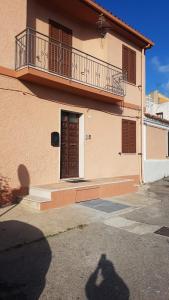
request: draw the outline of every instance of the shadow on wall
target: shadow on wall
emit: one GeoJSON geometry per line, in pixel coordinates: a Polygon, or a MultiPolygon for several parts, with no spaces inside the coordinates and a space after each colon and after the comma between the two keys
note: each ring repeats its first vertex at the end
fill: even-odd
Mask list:
{"type": "Polygon", "coordinates": [[[10,186],[10,179],[0,174],[0,208],[11,204],[17,203],[21,201],[23,196],[29,194],[30,178],[29,173],[26,167],[22,164],[18,166],[17,173],[19,181],[19,187],[14,189],[10,186]]]}
{"type": "Polygon", "coordinates": [[[116,272],[112,262],[107,259],[105,254],[102,254],[97,267],[95,271],[90,276],[86,285],[86,295],[88,300],[101,300],[105,299],[108,300],[112,299],[121,300],[129,300],[129,290],[127,286],[122,279],[116,272]]]}
{"type": "MultiPolygon", "coordinates": [[[[58,22],[58,12],[59,12],[59,16],[63,15],[65,19],[71,21],[72,25],[68,24],[67,27],[73,30],[73,36],[83,41],[96,39],[101,37],[97,30],[91,31],[89,20],[91,17],[95,25],[98,20],[98,16],[90,7],[82,5],[77,0],[68,1],[65,9],[63,1],[57,0],[53,1],[47,1],[49,2],[41,1],[36,1],[36,5],[30,1],[28,8],[28,15],[27,19],[28,27],[32,28],[36,30],[36,26],[37,22],[36,13],[38,11],[38,19],[45,24],[48,25],[48,20],[49,16],[53,21],[58,22]],[[76,11],[80,11],[82,12],[78,17],[76,11]],[[83,18],[86,16],[86,20],[83,21],[83,18]],[[82,15],[83,13],[83,17],[81,19],[82,15]],[[33,10],[35,13],[32,13],[33,10]],[[76,7],[76,9],[73,8],[76,7]],[[76,24],[75,22],[76,19],[76,24]]],[[[61,22],[59,21],[62,25],[66,26],[65,21],[61,22]]],[[[42,33],[44,31],[40,30],[42,33]]]]}
{"type": "Polygon", "coordinates": [[[1,240],[0,249],[0,271],[0,299],[4,300],[5,299],[38,300],[42,292],[45,287],[46,281],[46,275],[48,271],[51,261],[52,254],[48,242],[41,231],[35,227],[25,223],[16,221],[6,221],[0,223],[0,242],[1,240]]]}
{"type": "Polygon", "coordinates": [[[82,96],[81,97],[76,95],[64,92],[60,90],[57,90],[57,94],[55,89],[52,89],[46,86],[42,86],[40,85],[27,82],[24,82],[25,87],[32,93],[32,95],[40,99],[42,99],[64,105],[68,105],[74,107],[78,107],[88,109],[92,109],[111,114],[117,114],[122,115],[124,109],[123,104],[124,103],[116,103],[116,104],[99,101],[89,98],[82,96]],[[80,102],[79,100],[80,97],[80,102]]]}
{"type": "Polygon", "coordinates": [[[18,175],[19,183],[20,181],[20,186],[18,190],[16,190],[18,194],[17,195],[17,196],[21,196],[21,197],[25,195],[29,194],[30,178],[30,176],[28,170],[25,165],[21,164],[20,164],[17,171],[18,175]]]}
{"type": "Polygon", "coordinates": [[[9,184],[9,179],[0,174],[0,208],[10,204],[13,202],[13,197],[10,185],[9,184]]]}

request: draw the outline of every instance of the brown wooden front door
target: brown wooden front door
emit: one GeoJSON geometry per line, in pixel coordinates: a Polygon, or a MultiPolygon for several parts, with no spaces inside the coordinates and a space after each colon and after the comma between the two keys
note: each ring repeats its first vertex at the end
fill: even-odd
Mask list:
{"type": "Polygon", "coordinates": [[[61,119],[61,178],[74,178],[79,177],[79,115],[75,113],[67,112],[62,112],[61,119]]]}
{"type": "Polygon", "coordinates": [[[49,35],[50,39],[49,44],[49,71],[56,73],[62,76],[69,77],[71,77],[72,63],[72,48],[71,50],[72,44],[72,31],[64,26],[53,21],[50,21],[49,26],[49,35]]]}

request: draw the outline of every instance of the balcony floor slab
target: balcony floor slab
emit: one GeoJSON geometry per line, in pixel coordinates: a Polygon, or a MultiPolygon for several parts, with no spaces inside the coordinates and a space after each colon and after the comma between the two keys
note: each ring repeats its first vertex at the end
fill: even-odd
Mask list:
{"type": "Polygon", "coordinates": [[[124,101],[124,97],[99,89],[95,87],[92,87],[88,85],[74,81],[68,78],[65,78],[49,72],[44,71],[31,67],[25,67],[16,71],[16,75],[18,79],[27,81],[57,89],[66,91],[67,92],[96,100],[109,103],[121,103],[124,101]]]}

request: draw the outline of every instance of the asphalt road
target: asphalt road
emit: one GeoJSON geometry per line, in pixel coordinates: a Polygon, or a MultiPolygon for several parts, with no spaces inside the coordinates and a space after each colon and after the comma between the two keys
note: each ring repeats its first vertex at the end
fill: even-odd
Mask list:
{"type": "MultiPolygon", "coordinates": [[[[80,299],[98,300],[102,299],[125,300],[169,300],[169,238],[152,233],[144,234],[141,235],[111,226],[106,225],[102,222],[97,222],[84,227],[71,230],[46,239],[42,234],[40,240],[27,245],[21,245],[15,248],[0,252],[0,300],[31,300],[42,299],[71,300],[80,299]]],[[[159,223],[165,225],[168,219],[167,215],[168,201],[168,189],[160,184],[160,188],[155,187],[151,192],[151,196],[156,197],[161,200],[155,205],[135,211],[126,214],[126,218],[151,224],[155,224],[159,223]],[[161,205],[164,200],[166,205],[161,205]],[[161,195],[157,194],[161,189],[161,195]],[[156,212],[153,219],[153,211],[156,212]]],[[[40,230],[30,225],[26,225],[28,234],[33,232],[36,235],[40,230]]],[[[22,230],[23,224],[16,225],[18,232],[22,230]]],[[[15,221],[11,221],[9,225],[13,231],[15,221]]]]}

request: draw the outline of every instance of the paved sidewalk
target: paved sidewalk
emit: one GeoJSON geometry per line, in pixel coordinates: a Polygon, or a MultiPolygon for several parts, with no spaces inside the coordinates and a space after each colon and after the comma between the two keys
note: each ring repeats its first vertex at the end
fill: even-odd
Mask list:
{"type": "Polygon", "coordinates": [[[124,215],[125,218],[139,222],[146,223],[152,225],[166,226],[169,227],[169,178],[165,178],[165,179],[155,182],[149,185],[147,190],[145,193],[145,197],[148,197],[150,205],[140,208],[139,210],[133,211],[124,215]],[[151,203],[151,199],[153,199],[155,203],[151,203]]]}
{"type": "MultiPolygon", "coordinates": [[[[135,210],[146,207],[155,202],[154,200],[145,197],[145,192],[144,188],[139,192],[135,193],[116,197],[108,198],[106,199],[118,204],[124,204],[128,206],[123,209],[115,211],[111,213],[94,209],[85,205],[76,204],[61,208],[48,210],[49,211],[40,211],[31,209],[26,207],[21,203],[17,205],[10,207],[5,208],[0,210],[0,251],[26,243],[30,243],[35,240],[41,239],[42,235],[46,237],[59,234],[60,233],[96,222],[104,223],[105,220],[115,216],[121,215],[132,212],[135,210]],[[17,236],[11,231],[11,225],[8,229],[8,221],[17,221],[12,225],[18,227],[17,222],[21,222],[39,229],[35,235],[34,231],[28,233],[24,231],[24,227],[17,236]]],[[[25,231],[28,229],[25,227],[25,231]]]]}
{"type": "MultiPolygon", "coordinates": [[[[65,208],[54,209],[42,212],[31,209],[25,208],[20,204],[16,206],[13,206],[9,212],[8,209],[0,209],[0,239],[1,240],[0,247],[0,251],[24,243],[29,243],[42,237],[42,235],[46,237],[61,233],[80,226],[88,224],[96,221],[105,217],[105,213],[100,212],[96,212],[87,208],[83,208],[82,206],[75,205],[64,207],[65,208]],[[24,232],[24,228],[17,236],[11,232],[11,225],[8,229],[8,221],[16,221],[16,228],[17,226],[17,222],[23,223],[34,227],[39,229],[39,233],[38,230],[35,235],[33,231],[28,234],[24,232]]],[[[13,226],[15,226],[15,223],[13,222],[13,226]]]]}
{"type": "Polygon", "coordinates": [[[155,233],[161,225],[168,226],[168,209],[169,205],[168,188],[169,184],[162,180],[161,183],[156,183],[149,186],[143,186],[139,193],[110,198],[106,208],[99,199],[96,203],[92,202],[87,205],[78,204],[59,209],[55,209],[43,212],[27,209],[21,204],[15,207],[7,208],[0,211],[0,264],[2,272],[0,272],[0,299],[28,299],[79,300],[95,299],[156,300],[168,300],[169,290],[169,237],[161,235],[155,233]],[[121,208],[128,207],[117,211],[117,207],[121,208]],[[107,210],[109,205],[111,209],[107,210]]]}

